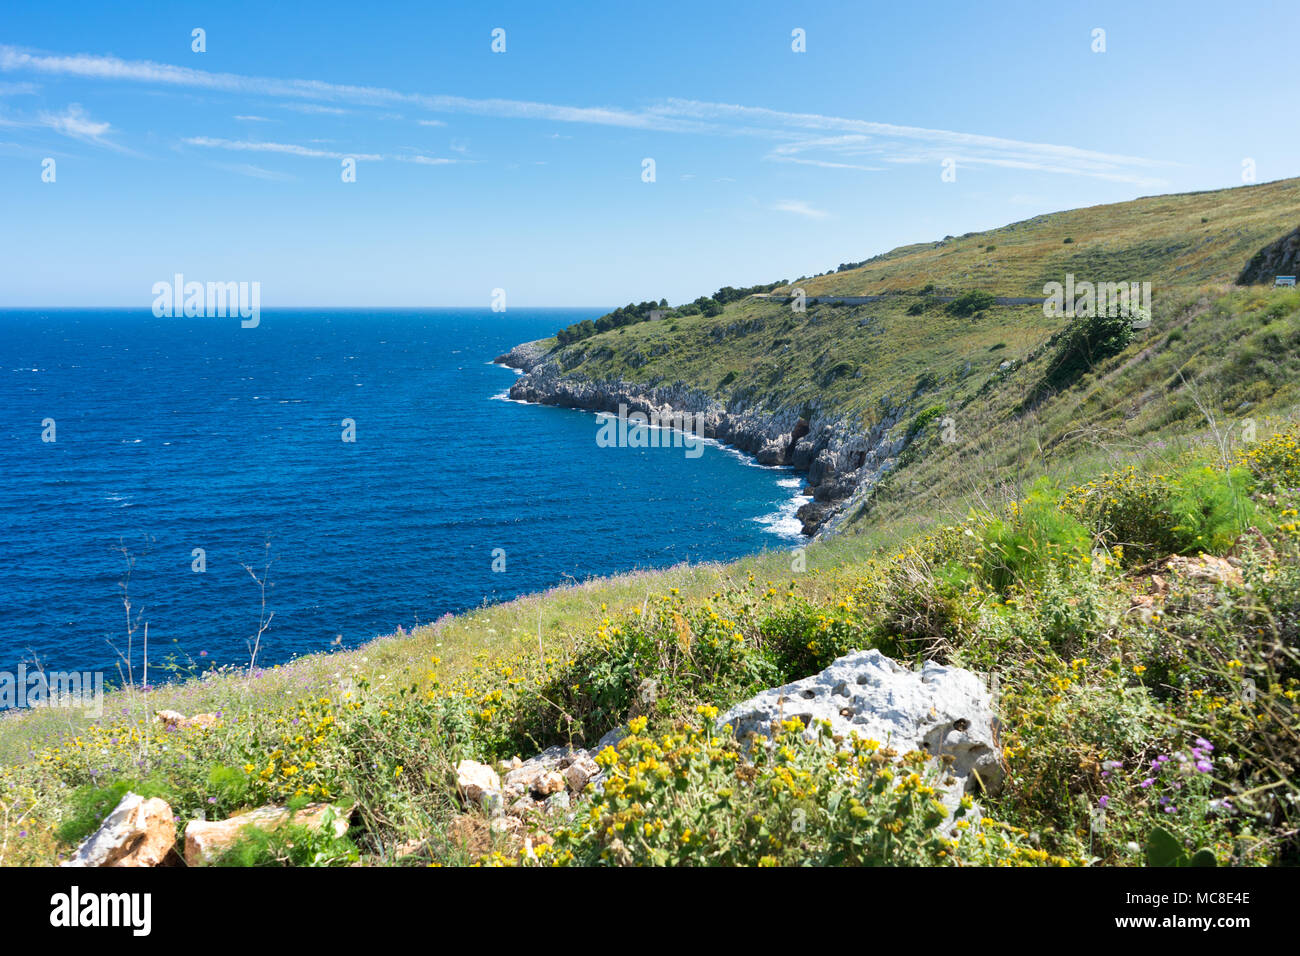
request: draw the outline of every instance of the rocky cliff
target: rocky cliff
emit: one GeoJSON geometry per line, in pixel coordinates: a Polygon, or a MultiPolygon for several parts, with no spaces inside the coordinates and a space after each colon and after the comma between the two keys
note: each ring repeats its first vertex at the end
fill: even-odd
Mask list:
{"type": "Polygon", "coordinates": [[[1272,242],[1257,253],[1239,275],[1236,284],[1245,285],[1265,283],[1272,284],[1277,275],[1297,275],[1300,271],[1300,229],[1296,229],[1272,242]]]}
{"type": "Polygon", "coordinates": [[[621,404],[630,412],[663,417],[677,412],[699,416],[704,436],[732,446],[752,456],[763,465],[788,465],[808,476],[804,493],[813,496],[798,512],[806,536],[831,534],[892,465],[906,441],[888,437],[903,413],[897,408],[864,433],[844,418],[815,411],[806,418],[801,410],[786,408],[758,408],[739,400],[724,402],[700,390],[681,384],[649,386],[623,380],[595,381],[564,375],[557,353],[549,352],[541,342],[520,344],[494,361],[524,372],[508,392],[512,399],[600,412],[618,413],[621,404]]]}

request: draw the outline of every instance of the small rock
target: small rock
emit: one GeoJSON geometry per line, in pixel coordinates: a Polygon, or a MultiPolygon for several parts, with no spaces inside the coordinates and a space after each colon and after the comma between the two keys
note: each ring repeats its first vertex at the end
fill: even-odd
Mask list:
{"type": "Polygon", "coordinates": [[[499,794],[501,789],[501,781],[497,772],[487,765],[471,760],[462,760],[457,765],[456,769],[458,789],[467,802],[481,805],[489,794],[499,794]]]}
{"type": "Polygon", "coordinates": [[[518,834],[523,828],[523,822],[516,817],[510,816],[501,816],[493,819],[490,823],[490,827],[491,831],[499,834],[508,835],[518,834]]]}
{"type": "Polygon", "coordinates": [[[555,771],[547,771],[540,775],[533,785],[533,792],[543,796],[560,792],[566,788],[566,781],[563,775],[555,771]]]}
{"type": "Polygon", "coordinates": [[[197,714],[192,717],[187,717],[178,711],[170,710],[163,710],[155,712],[155,720],[163,724],[168,729],[183,729],[191,727],[210,727],[216,724],[219,719],[217,715],[212,713],[197,714]]]}
{"type": "Polygon", "coordinates": [[[308,804],[294,813],[286,806],[267,806],[220,821],[191,821],[185,829],[185,859],[187,864],[194,866],[209,862],[237,840],[242,832],[249,826],[270,832],[288,822],[313,829],[321,829],[330,810],[334,813],[333,829],[336,836],[341,837],[347,832],[350,810],[343,810],[326,803],[308,804]]]}
{"type": "Polygon", "coordinates": [[[583,754],[575,755],[573,760],[564,771],[565,780],[570,790],[576,793],[582,792],[590,781],[600,773],[600,768],[592,758],[583,754]]]}
{"type": "Polygon", "coordinates": [[[506,787],[511,788],[521,788],[534,794],[544,796],[565,788],[565,778],[554,767],[558,766],[558,758],[553,761],[543,761],[535,759],[535,761],[529,761],[519,768],[510,772],[506,778],[506,787]]]}
{"type": "Polygon", "coordinates": [[[146,799],[140,795],[131,792],[126,794],[96,832],[81,844],[73,858],[61,865],[73,867],[147,867],[159,865],[172,850],[176,841],[176,829],[171,808],[165,801],[157,798],[146,799]]]}
{"type": "Polygon", "coordinates": [[[429,843],[428,838],[422,838],[405,841],[394,849],[394,854],[395,858],[411,857],[423,853],[428,849],[429,843]]]}
{"type": "Polygon", "coordinates": [[[1191,579],[1207,581],[1220,585],[1241,588],[1244,582],[1240,570],[1224,558],[1203,554],[1196,558],[1175,555],[1170,557],[1164,564],[1169,570],[1179,572],[1191,579]]]}

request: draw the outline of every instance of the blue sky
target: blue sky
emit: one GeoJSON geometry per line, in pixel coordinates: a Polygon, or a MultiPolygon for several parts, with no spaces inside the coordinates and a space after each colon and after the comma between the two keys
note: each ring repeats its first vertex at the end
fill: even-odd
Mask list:
{"type": "Polygon", "coordinates": [[[717,289],[812,274],[907,243],[996,226],[1054,210],[1161,193],[1240,185],[1248,157],[1260,182],[1300,174],[1293,71],[1300,12],[1285,3],[791,3],[503,4],[27,3],[10,0],[0,31],[0,305],[150,305],[152,284],[180,272],[198,281],[260,281],[263,308],[297,305],[488,305],[494,288],[505,288],[509,305],[611,305],[665,296],[674,304],[717,289]],[[357,157],[357,182],[341,182],[341,161],[357,157]],[[195,27],[206,31],[206,53],[190,50],[195,27]],[[506,52],[490,50],[494,28],[505,29],[506,52]],[[806,53],[790,49],[795,28],[806,31],[806,53]],[[55,159],[56,182],[41,182],[44,159],[55,159]],[[944,160],[956,161],[956,182],[942,181],[944,160]],[[655,160],[655,182],[641,180],[645,158],[655,160]],[[1092,52],[1096,28],[1105,29],[1105,53],[1092,52]]]}

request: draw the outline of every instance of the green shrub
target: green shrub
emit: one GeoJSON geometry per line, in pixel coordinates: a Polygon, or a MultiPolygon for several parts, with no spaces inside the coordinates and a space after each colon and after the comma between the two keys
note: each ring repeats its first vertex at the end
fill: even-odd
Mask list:
{"type": "Polygon", "coordinates": [[[1095,314],[1075,319],[1062,335],[1040,383],[1039,391],[1060,389],[1069,385],[1104,359],[1123,351],[1134,337],[1133,320],[1127,312],[1115,315],[1095,314]]]}
{"type": "Polygon", "coordinates": [[[1174,523],[1171,529],[1172,550],[1184,554],[1204,552],[1212,554],[1225,554],[1251,523],[1256,510],[1249,494],[1255,482],[1247,469],[1235,467],[1225,471],[1207,467],[1190,470],[1176,477],[1171,486],[1167,507],[1174,523]]]}
{"type": "Polygon", "coordinates": [[[974,558],[979,577],[993,590],[1005,595],[1014,584],[1029,588],[1038,582],[1049,568],[1067,567],[1088,560],[1091,550],[1091,534],[1078,520],[1060,508],[1058,492],[1046,480],[1040,480],[1022,501],[1011,506],[1007,518],[996,517],[986,521],[979,534],[979,545],[974,558]]]}
{"type": "Polygon", "coordinates": [[[1151,474],[1130,467],[1069,490],[1062,505],[1071,514],[1090,525],[1093,531],[1109,546],[1120,545],[1129,561],[1171,554],[1225,553],[1256,517],[1256,509],[1249,495],[1255,483],[1249,471],[1239,466],[1225,471],[1204,466],[1190,466],[1176,472],[1151,474]]]}
{"type": "Polygon", "coordinates": [[[958,296],[952,301],[946,305],[945,310],[948,314],[958,317],[967,317],[993,306],[996,302],[996,298],[993,294],[983,290],[970,290],[958,296]]]}
{"type": "Polygon", "coordinates": [[[778,682],[787,682],[814,674],[849,652],[869,646],[870,638],[865,628],[845,613],[819,607],[802,600],[795,600],[768,616],[759,626],[761,651],[779,673],[778,682]]]}
{"type": "Polygon", "coordinates": [[[1248,468],[1265,490],[1275,492],[1285,489],[1300,489],[1300,426],[1293,425],[1260,441],[1241,452],[1238,457],[1238,462],[1248,468]]]}
{"type": "MultiPolygon", "coordinates": [[[[893,752],[855,735],[838,750],[825,723],[806,736],[803,722],[792,720],[773,728],[773,739],[748,749],[732,738],[715,736],[713,730],[687,726],[658,738],[642,736],[644,721],[633,722],[631,735],[597,757],[608,773],[603,792],[593,798],[592,808],[555,833],[555,844],[542,850],[535,862],[554,865],[765,866],[881,866],[1069,863],[1030,846],[1023,832],[988,819],[971,817],[968,797],[956,811],[951,835],[938,829],[946,814],[927,771],[927,754],[912,753],[895,762],[893,752]]],[[[716,708],[700,708],[706,722],[717,716],[716,708]]]]}
{"type": "Polygon", "coordinates": [[[701,703],[720,703],[738,699],[779,680],[779,674],[744,634],[738,612],[734,617],[709,607],[689,607],[674,594],[642,615],[602,626],[593,640],[538,690],[520,702],[508,740],[515,749],[538,748],[574,740],[592,742],[653,702],[647,700],[645,682],[653,682],[653,699],[663,705],[659,716],[668,717],[701,703]]]}

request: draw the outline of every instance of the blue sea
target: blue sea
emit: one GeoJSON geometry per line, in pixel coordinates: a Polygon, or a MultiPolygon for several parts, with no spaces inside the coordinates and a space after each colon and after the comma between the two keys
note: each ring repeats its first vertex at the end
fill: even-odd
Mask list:
{"type": "Polygon", "coordinates": [[[308,653],[345,648],[464,609],[596,575],[739,556],[798,545],[797,478],[710,443],[696,459],[679,448],[609,448],[597,446],[598,419],[590,413],[511,402],[504,395],[517,373],[490,363],[495,356],[603,309],[511,309],[506,313],[465,309],[264,309],[257,329],[241,329],[238,319],[161,319],[139,310],[2,310],[0,319],[0,669],[36,661],[50,669],[118,671],[113,642],[126,651],[125,582],[137,623],[135,668],[146,620],[152,669],[169,656],[203,666],[246,663],[262,609],[260,588],[245,566],[265,580],[268,627],[258,662],[270,664],[308,653]],[[355,422],[355,442],[343,441],[345,418],[355,422]]]}

